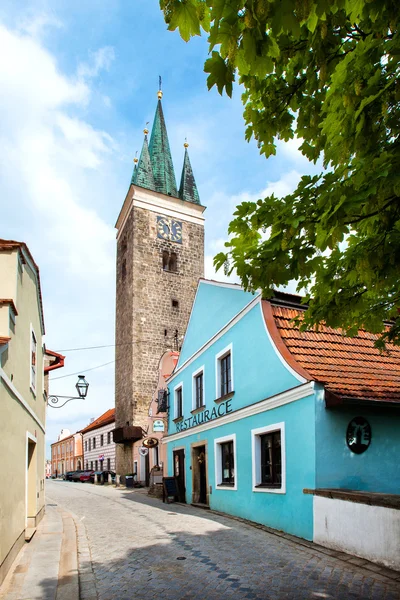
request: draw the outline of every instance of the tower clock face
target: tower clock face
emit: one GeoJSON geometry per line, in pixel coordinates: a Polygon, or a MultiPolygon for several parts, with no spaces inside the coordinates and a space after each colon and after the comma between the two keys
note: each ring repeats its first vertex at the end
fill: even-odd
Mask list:
{"type": "Polygon", "coordinates": [[[157,237],[163,239],[174,242],[178,243],[182,243],[182,222],[176,221],[170,218],[166,217],[157,216],[157,237]]]}

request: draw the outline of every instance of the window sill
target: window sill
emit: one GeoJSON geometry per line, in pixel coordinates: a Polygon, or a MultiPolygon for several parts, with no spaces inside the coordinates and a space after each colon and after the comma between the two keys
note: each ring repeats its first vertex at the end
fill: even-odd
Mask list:
{"type": "Polygon", "coordinates": [[[227,394],[218,398],[217,398],[213,401],[218,404],[228,400],[234,396],[235,392],[233,391],[232,391],[227,394]]]}
{"type": "Polygon", "coordinates": [[[174,423],[178,423],[182,421],[183,421],[183,416],[179,416],[181,417],[178,417],[174,419],[173,420],[174,423]]]}
{"type": "Polygon", "coordinates": [[[204,411],[205,409],[205,405],[203,405],[197,408],[192,410],[191,413],[192,414],[194,415],[204,411]]]}
{"type": "Polygon", "coordinates": [[[216,490],[223,490],[236,491],[237,489],[237,485],[235,484],[221,483],[216,486],[216,490]]]}
{"type": "Polygon", "coordinates": [[[282,494],[286,494],[286,489],[283,487],[270,486],[261,484],[256,485],[258,486],[253,486],[252,490],[253,492],[270,493],[282,494]]]}

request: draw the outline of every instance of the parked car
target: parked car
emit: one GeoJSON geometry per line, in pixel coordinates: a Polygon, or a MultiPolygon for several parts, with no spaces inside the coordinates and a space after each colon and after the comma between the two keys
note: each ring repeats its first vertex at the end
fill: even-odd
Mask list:
{"type": "Polygon", "coordinates": [[[90,480],[90,476],[95,472],[91,470],[89,471],[83,471],[78,479],[82,482],[89,482],[90,480]]]}
{"type": "Polygon", "coordinates": [[[104,470],[106,471],[96,471],[91,474],[90,479],[91,482],[94,483],[95,477],[95,475],[97,475],[100,482],[100,478],[102,474],[103,476],[103,480],[104,482],[108,482],[108,475],[111,474],[112,482],[113,480],[114,483],[116,475],[115,473],[116,472],[104,470]]]}
{"type": "Polygon", "coordinates": [[[77,471],[74,471],[71,476],[70,480],[75,482],[79,482],[80,481],[80,477],[83,473],[82,469],[77,471]]]}
{"type": "Polygon", "coordinates": [[[72,475],[76,472],[72,471],[68,471],[70,472],[66,472],[63,476],[63,479],[67,481],[71,481],[72,475]]]}

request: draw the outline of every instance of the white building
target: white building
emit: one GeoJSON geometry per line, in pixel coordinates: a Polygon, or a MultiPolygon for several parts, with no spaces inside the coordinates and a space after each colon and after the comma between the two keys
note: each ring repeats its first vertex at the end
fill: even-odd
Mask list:
{"type": "Polygon", "coordinates": [[[115,445],[112,433],[115,427],[115,409],[110,409],[89,424],[86,428],[82,429],[81,433],[83,437],[83,464],[85,470],[95,470],[93,471],[108,470],[115,471],[115,445]]]}

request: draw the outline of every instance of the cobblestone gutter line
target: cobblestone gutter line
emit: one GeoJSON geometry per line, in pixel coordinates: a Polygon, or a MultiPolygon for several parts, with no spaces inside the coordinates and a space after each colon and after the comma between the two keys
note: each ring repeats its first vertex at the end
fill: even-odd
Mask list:
{"type": "Polygon", "coordinates": [[[268,527],[242,518],[210,509],[209,513],[237,521],[247,525],[284,539],[296,545],[300,545],[309,549],[313,554],[317,554],[321,553],[334,559],[342,561],[356,566],[360,572],[367,576],[373,575],[374,579],[388,583],[396,582],[400,585],[400,572],[385,567],[340,551],[333,550],[328,548],[295,536],[268,527]]]}
{"type": "Polygon", "coordinates": [[[76,517],[75,522],[77,531],[78,549],[79,588],[80,594],[80,600],[97,600],[98,596],[94,571],[93,568],[91,551],[86,529],[84,523],[76,517]]]}

